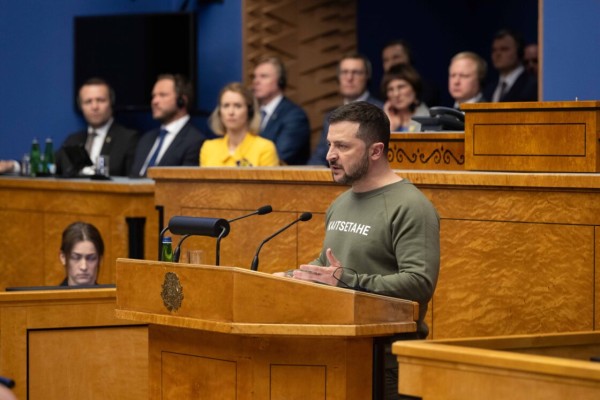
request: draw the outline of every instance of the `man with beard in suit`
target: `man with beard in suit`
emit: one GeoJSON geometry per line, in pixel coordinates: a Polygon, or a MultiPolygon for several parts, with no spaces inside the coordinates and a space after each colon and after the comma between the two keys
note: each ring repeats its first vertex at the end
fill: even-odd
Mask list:
{"type": "Polygon", "coordinates": [[[191,124],[189,111],[193,102],[193,93],[191,83],[179,74],[165,74],[159,76],[153,88],[151,104],[153,119],[160,121],[161,126],[146,133],[140,139],[136,151],[131,174],[134,177],[142,177],[146,176],[148,168],[155,166],[199,166],[199,150],[206,137],[200,131],[191,124]]]}

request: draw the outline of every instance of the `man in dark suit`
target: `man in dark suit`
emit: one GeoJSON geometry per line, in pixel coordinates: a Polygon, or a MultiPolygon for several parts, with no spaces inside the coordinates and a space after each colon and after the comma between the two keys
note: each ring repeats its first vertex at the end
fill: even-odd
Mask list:
{"type": "Polygon", "coordinates": [[[270,140],[275,143],[280,161],[290,165],[304,165],[310,154],[310,125],[306,114],[303,109],[284,96],[284,91],[287,85],[286,70],[281,60],[275,57],[264,57],[259,60],[254,70],[252,87],[254,95],[260,104],[261,115],[260,136],[270,140]]]}
{"type": "Polygon", "coordinates": [[[531,75],[527,73],[522,63],[524,54],[524,41],[519,33],[504,28],[495,34],[492,49],[492,61],[495,68],[499,74],[498,80],[486,86],[483,93],[484,97],[494,102],[537,101],[537,80],[531,75]]]}
{"type": "MultiPolygon", "coordinates": [[[[365,101],[378,107],[383,109],[383,103],[369,93],[367,87],[372,74],[372,67],[369,59],[364,55],[357,53],[352,53],[343,57],[338,64],[338,69],[337,73],[340,93],[343,98],[343,104],[346,104],[357,101],[365,101]]],[[[329,113],[325,118],[320,140],[312,155],[308,162],[309,165],[318,165],[329,166],[326,157],[329,148],[327,140],[327,135],[329,127],[328,119],[329,113]]]]}
{"type": "Polygon", "coordinates": [[[64,176],[74,176],[80,173],[87,175],[94,175],[94,166],[86,167],[81,171],[69,159],[65,151],[65,147],[72,146],[84,146],[91,160],[95,165],[99,155],[109,155],[109,173],[113,176],[128,176],[133,161],[133,157],[138,139],[138,133],[115,122],[113,118],[113,110],[115,99],[115,93],[107,82],[99,78],[91,78],[82,85],[79,91],[77,102],[88,125],[87,129],[69,135],[65,140],[56,155],[57,174],[64,176]]]}
{"type": "Polygon", "coordinates": [[[190,123],[189,109],[193,103],[193,93],[191,84],[181,75],[164,74],[159,76],[153,88],[151,105],[153,118],[161,122],[161,126],[144,134],[140,139],[137,147],[131,174],[134,178],[146,176],[147,169],[153,166],[199,166],[199,151],[205,139],[204,135],[190,123]]]}

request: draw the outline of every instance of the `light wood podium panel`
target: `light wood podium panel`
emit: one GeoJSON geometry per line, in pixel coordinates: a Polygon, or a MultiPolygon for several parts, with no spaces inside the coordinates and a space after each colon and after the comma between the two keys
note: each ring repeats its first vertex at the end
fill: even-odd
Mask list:
{"type": "Polygon", "coordinates": [[[0,293],[0,374],[14,379],[16,383],[14,391],[18,398],[34,400],[71,399],[147,399],[148,393],[148,340],[147,325],[115,318],[116,289],[81,289],[0,293]]]}
{"type": "Polygon", "coordinates": [[[598,357],[600,353],[600,332],[576,332],[574,333],[461,339],[405,342],[395,342],[392,347],[399,361],[399,393],[416,399],[437,400],[487,399],[492,400],[512,399],[517,400],[560,400],[567,399],[592,400],[600,398],[600,363],[590,361],[590,357],[598,357]]]}
{"type": "Polygon", "coordinates": [[[507,102],[462,104],[461,108],[465,113],[465,170],[555,172],[600,172],[600,101],[556,101],[554,102],[507,102]]]}
{"type": "MultiPolygon", "coordinates": [[[[427,315],[432,339],[595,330],[600,317],[600,175],[571,173],[502,173],[494,172],[397,170],[398,174],[414,182],[434,204],[441,218],[441,266],[438,285],[427,315]]],[[[165,206],[165,216],[186,215],[231,218],[250,212],[265,204],[273,205],[274,213],[231,222],[231,234],[222,240],[221,256],[222,264],[248,268],[260,241],[305,211],[314,212],[313,220],[298,224],[266,244],[261,252],[259,271],[282,271],[312,260],[318,255],[324,235],[324,212],[335,197],[348,188],[331,182],[330,172],[323,168],[284,167],[280,168],[250,168],[210,169],[158,168],[149,170],[156,183],[156,204],[165,206]]],[[[214,263],[214,238],[190,238],[183,245],[206,250],[208,262],[214,263]]]]}
{"type": "Polygon", "coordinates": [[[414,302],[290,279],[233,267],[181,264],[119,259],[117,263],[117,316],[149,324],[150,399],[202,398],[207,399],[371,399],[372,391],[373,337],[415,332],[419,305],[414,302]]]}
{"type": "Polygon", "coordinates": [[[158,214],[154,207],[154,183],[150,180],[132,180],[114,177],[112,181],[92,181],[88,179],[65,179],[0,176],[0,230],[2,234],[0,241],[0,288],[15,286],[57,285],[65,278],[65,270],[58,258],[62,232],[71,222],[82,221],[91,223],[99,229],[105,245],[105,253],[98,279],[98,283],[115,283],[114,262],[116,258],[129,256],[129,233],[126,218],[145,218],[144,235],[144,258],[156,259],[157,251],[158,214]]]}

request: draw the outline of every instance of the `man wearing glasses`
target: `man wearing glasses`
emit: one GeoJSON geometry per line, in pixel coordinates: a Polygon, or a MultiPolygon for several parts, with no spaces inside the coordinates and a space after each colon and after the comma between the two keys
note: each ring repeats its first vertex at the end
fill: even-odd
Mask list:
{"type": "MultiPolygon", "coordinates": [[[[343,105],[357,101],[365,101],[378,107],[383,109],[383,103],[369,93],[367,86],[371,77],[372,68],[369,60],[364,55],[357,53],[353,53],[345,56],[341,59],[338,65],[337,73],[339,88],[339,92],[343,99],[343,105]]],[[[328,166],[326,159],[327,152],[329,147],[327,142],[328,122],[328,114],[324,121],[322,134],[319,142],[308,163],[310,165],[321,165],[328,166]]]]}

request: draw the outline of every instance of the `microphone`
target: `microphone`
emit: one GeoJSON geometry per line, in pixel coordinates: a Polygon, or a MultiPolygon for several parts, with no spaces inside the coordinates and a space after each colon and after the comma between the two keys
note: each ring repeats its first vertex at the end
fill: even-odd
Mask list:
{"type": "Polygon", "coordinates": [[[257,271],[258,267],[259,259],[259,253],[263,245],[279,234],[293,225],[301,221],[303,222],[308,221],[312,218],[312,213],[308,212],[305,212],[300,215],[300,217],[277,231],[265,239],[261,242],[257,249],[254,257],[252,261],[251,268],[252,271],[257,271]]]}
{"type": "MultiPolygon", "coordinates": [[[[184,216],[174,216],[169,220],[168,229],[174,234],[183,235],[176,247],[173,253],[173,262],[179,262],[181,246],[184,240],[193,235],[216,237],[220,240],[223,237],[227,236],[230,230],[229,222],[225,219],[219,218],[188,217],[184,216]]],[[[218,264],[218,253],[217,255],[217,266],[218,264]]]]}
{"type": "Polygon", "coordinates": [[[225,232],[224,237],[228,235],[230,228],[229,223],[226,219],[218,218],[190,217],[183,216],[175,216],[170,219],[168,227],[173,234],[184,235],[195,235],[202,236],[217,237],[221,235],[224,230],[225,232]]]}
{"type": "MultiPolygon", "coordinates": [[[[224,225],[223,220],[216,221],[215,219],[207,218],[202,218],[200,222],[198,218],[194,218],[195,221],[182,221],[178,219],[175,221],[176,229],[181,228],[185,229],[192,225],[194,231],[207,229],[210,234],[204,236],[209,236],[218,237],[217,242],[217,252],[215,265],[219,265],[220,261],[220,240],[229,233],[229,228],[228,224],[226,232],[222,235],[220,234],[224,231],[219,231],[219,227],[223,228],[224,225]],[[216,226],[211,226],[212,222],[216,224],[216,226]]],[[[254,212],[225,221],[228,223],[254,215],[264,215],[272,212],[272,208],[270,205],[266,205],[259,208],[254,212]]],[[[181,246],[184,240],[186,240],[191,234],[202,235],[201,233],[189,233],[181,238],[176,247],[173,253],[173,261],[178,263],[180,256],[181,246]]],[[[176,217],[179,218],[184,218],[191,219],[191,217],[176,217]]],[[[169,224],[170,227],[173,220],[173,218],[169,224]]],[[[188,232],[191,230],[187,229],[188,232]]]]}
{"type": "Polygon", "coordinates": [[[229,223],[241,219],[254,215],[263,215],[268,214],[272,212],[272,208],[270,205],[266,205],[259,208],[255,211],[251,213],[238,217],[228,220],[229,223]]]}

